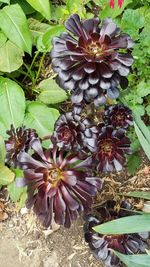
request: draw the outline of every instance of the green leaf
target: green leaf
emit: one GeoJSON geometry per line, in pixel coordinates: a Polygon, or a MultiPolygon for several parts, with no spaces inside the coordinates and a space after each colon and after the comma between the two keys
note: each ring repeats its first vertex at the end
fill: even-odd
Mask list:
{"type": "Polygon", "coordinates": [[[6,6],[0,11],[0,26],[3,31],[8,38],[15,44],[23,50],[31,54],[32,44],[32,40],[30,32],[28,26],[25,14],[24,13],[20,6],[17,4],[14,5],[6,6]]]}
{"type": "Polygon", "coordinates": [[[0,134],[4,137],[6,137],[6,130],[10,129],[10,125],[13,124],[15,128],[16,128],[22,125],[24,117],[25,109],[25,98],[24,93],[22,89],[18,84],[11,80],[7,78],[0,77],[0,126],[0,134]]]}
{"type": "Polygon", "coordinates": [[[13,182],[14,178],[15,178],[15,174],[7,167],[2,163],[0,161],[0,185],[7,185],[13,182]]]}
{"type": "Polygon", "coordinates": [[[141,160],[140,156],[137,155],[137,154],[133,154],[128,156],[127,164],[128,172],[132,175],[134,175],[137,169],[140,165],[141,164],[141,160]]]}
{"type": "Polygon", "coordinates": [[[22,9],[25,14],[28,15],[29,15],[36,12],[35,9],[32,8],[31,5],[30,5],[24,0],[11,0],[11,4],[17,4],[18,3],[22,9]]]}
{"type": "Polygon", "coordinates": [[[146,254],[136,255],[125,255],[116,251],[114,251],[114,252],[127,267],[149,267],[150,265],[150,256],[146,254]]]}
{"type": "MultiPolygon", "coordinates": [[[[17,187],[16,183],[16,179],[10,184],[9,184],[7,188],[10,195],[11,200],[15,202],[19,201],[20,198],[22,194],[26,192],[27,188],[25,187],[17,187]]],[[[23,171],[19,170],[21,169],[17,169],[15,170],[16,178],[21,179],[22,179],[23,175],[23,171]]]]}
{"type": "Polygon", "coordinates": [[[7,39],[6,35],[1,31],[0,32],[0,48],[6,43],[7,39]]]}
{"type": "Polygon", "coordinates": [[[105,223],[94,227],[93,229],[97,232],[103,234],[123,234],[136,233],[141,232],[150,231],[150,214],[145,214],[141,215],[137,215],[129,216],[111,221],[105,223]]]}
{"type": "Polygon", "coordinates": [[[0,162],[3,163],[5,162],[6,151],[5,146],[4,140],[0,135],[0,162]]]}
{"type": "Polygon", "coordinates": [[[0,2],[8,4],[10,4],[10,0],[1,0],[0,2]]]}
{"type": "Polygon", "coordinates": [[[66,100],[67,99],[67,95],[65,91],[59,87],[54,79],[50,78],[48,79],[46,79],[41,82],[40,81],[39,88],[41,91],[41,93],[39,95],[39,100],[44,103],[47,104],[54,104],[62,102],[66,100]]]}
{"type": "Polygon", "coordinates": [[[148,200],[150,200],[150,192],[144,192],[140,191],[142,192],[138,191],[132,191],[134,192],[130,192],[126,194],[123,194],[123,195],[131,197],[142,198],[148,200]]]}
{"type": "Polygon", "coordinates": [[[143,17],[140,13],[140,10],[136,9],[138,10],[127,9],[124,13],[121,20],[121,28],[122,30],[130,35],[131,35],[132,38],[136,40],[137,39],[139,38],[139,29],[143,28],[145,23],[144,15],[143,17]]]}
{"type": "Polygon", "coordinates": [[[42,41],[46,51],[50,51],[52,47],[52,38],[56,36],[59,36],[64,30],[65,29],[64,26],[60,25],[55,25],[57,26],[54,26],[46,32],[43,36],[42,41]]]}
{"type": "Polygon", "coordinates": [[[116,18],[118,16],[122,13],[126,6],[132,2],[132,0],[128,0],[124,1],[124,2],[121,8],[118,7],[118,5],[117,0],[115,0],[115,8],[113,9],[110,7],[108,1],[105,1],[105,7],[103,3],[103,5],[104,7],[102,11],[100,11],[100,19],[104,19],[108,17],[116,18]]]}
{"type": "Polygon", "coordinates": [[[136,113],[133,115],[135,116],[135,120],[137,124],[143,133],[149,144],[150,144],[150,132],[148,128],[144,123],[139,116],[136,115],[136,113]]]}
{"type": "Polygon", "coordinates": [[[26,0],[32,7],[40,13],[48,20],[52,19],[51,18],[50,4],[49,0],[26,0]]]}
{"type": "Polygon", "coordinates": [[[148,116],[150,116],[150,106],[149,104],[146,108],[146,113],[147,111],[148,116]]]}
{"type": "Polygon", "coordinates": [[[17,187],[16,185],[16,181],[13,182],[7,186],[8,191],[10,195],[11,200],[14,202],[20,201],[19,200],[20,198],[23,193],[25,193],[26,189],[25,187],[17,187]]]}
{"type": "Polygon", "coordinates": [[[8,40],[4,45],[0,47],[0,71],[4,72],[8,72],[9,73],[16,70],[20,68],[20,67],[23,63],[23,59],[22,58],[24,54],[24,52],[18,47],[15,44],[8,40]]]}
{"type": "Polygon", "coordinates": [[[27,198],[27,192],[23,192],[20,196],[19,202],[17,203],[19,208],[20,209],[24,207],[25,207],[25,205],[27,198]]]}
{"type": "Polygon", "coordinates": [[[137,89],[137,93],[140,97],[144,97],[148,95],[150,95],[150,82],[148,83],[146,83],[143,79],[139,84],[138,82],[137,89]]]}
{"type": "Polygon", "coordinates": [[[38,102],[33,102],[27,106],[27,108],[24,123],[27,127],[35,128],[40,137],[44,137],[44,136],[52,134],[54,128],[54,124],[57,119],[59,116],[59,112],[58,110],[54,108],[50,108],[43,104],[38,102]]]}
{"type": "MultiPolygon", "coordinates": [[[[141,132],[141,130],[135,122],[134,121],[134,125],[135,131],[137,135],[141,145],[145,153],[149,160],[150,160],[150,142],[149,144],[150,139],[144,136],[143,132],[144,133],[143,131],[142,133],[143,129],[143,127],[141,132]]],[[[148,128],[147,129],[149,132],[148,128]]]]}

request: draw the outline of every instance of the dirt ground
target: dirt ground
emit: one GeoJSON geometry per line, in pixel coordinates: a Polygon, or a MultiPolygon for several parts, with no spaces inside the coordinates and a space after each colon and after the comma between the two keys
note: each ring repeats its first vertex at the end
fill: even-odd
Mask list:
{"type": "Polygon", "coordinates": [[[81,219],[77,220],[68,231],[60,227],[56,232],[51,233],[51,230],[45,230],[40,227],[36,222],[36,217],[31,213],[24,215],[20,217],[19,214],[14,216],[4,224],[1,223],[0,240],[0,266],[3,267],[70,267],[102,267],[101,263],[98,263],[89,252],[89,250],[83,239],[83,230],[82,232],[83,223],[81,219]]]}
{"type": "MultiPolygon", "coordinates": [[[[49,229],[45,229],[40,225],[32,211],[28,211],[24,207],[21,211],[17,211],[14,204],[8,203],[5,214],[7,219],[0,223],[0,267],[103,267],[102,263],[95,260],[91,254],[83,238],[83,220],[80,218],[73,224],[69,230],[67,230],[62,227],[58,229],[57,225],[53,225],[53,231],[49,229]]],[[[104,191],[98,195],[95,205],[103,202],[107,199],[116,199],[120,198],[119,193],[124,193],[129,191],[138,190],[150,191],[150,169],[146,161],[144,162],[135,176],[128,176],[126,172],[119,173],[118,175],[114,174],[103,177],[104,181],[104,191]]],[[[137,206],[142,205],[141,201],[137,201],[137,206]]]]}

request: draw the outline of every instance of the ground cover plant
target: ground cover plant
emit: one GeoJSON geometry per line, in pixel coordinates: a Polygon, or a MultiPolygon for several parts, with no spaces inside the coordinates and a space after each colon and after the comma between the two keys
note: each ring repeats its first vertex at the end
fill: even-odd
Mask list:
{"type": "Polygon", "coordinates": [[[73,2],[69,0],[59,1],[31,1],[4,0],[0,2],[0,98],[1,102],[0,109],[0,189],[7,187],[10,199],[18,204],[20,208],[25,205],[34,211],[38,218],[45,227],[50,227],[53,220],[59,225],[69,228],[79,215],[84,217],[85,240],[88,244],[95,258],[103,261],[106,266],[120,266],[124,263],[128,266],[148,266],[149,257],[148,244],[150,225],[150,215],[135,207],[134,204],[120,196],[118,201],[110,199],[103,203],[96,203],[96,194],[100,197],[105,188],[105,175],[110,173],[117,174],[126,168],[130,175],[134,174],[142,161],[141,152],[143,148],[148,161],[150,157],[150,134],[149,129],[150,99],[149,34],[150,16],[149,1],[134,1],[130,0],[118,1],[85,1],[77,0],[73,2]],[[116,225],[114,232],[110,223],[116,225]],[[95,202],[98,207],[93,209],[95,202]]]}

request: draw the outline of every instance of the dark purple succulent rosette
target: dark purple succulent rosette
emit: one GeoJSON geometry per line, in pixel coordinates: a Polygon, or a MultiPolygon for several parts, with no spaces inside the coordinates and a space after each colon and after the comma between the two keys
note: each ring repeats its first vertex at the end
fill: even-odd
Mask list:
{"type": "Polygon", "coordinates": [[[96,195],[97,191],[101,189],[102,185],[102,180],[98,177],[93,177],[93,173],[91,169],[91,165],[92,161],[91,157],[86,157],[81,161],[77,153],[72,154],[63,150],[60,150],[56,147],[48,150],[44,150],[39,139],[32,141],[32,148],[35,153],[31,156],[25,152],[22,152],[19,156],[19,162],[21,167],[24,171],[24,184],[27,184],[28,188],[28,192],[27,207],[29,208],[33,207],[34,211],[45,227],[50,227],[53,216],[56,223],[64,226],[68,228],[70,227],[73,220],[77,219],[79,212],[83,211],[87,213],[90,209],[93,201],[93,197],[96,195]]]}
{"type": "Polygon", "coordinates": [[[119,127],[127,129],[128,127],[133,125],[133,119],[132,112],[128,107],[121,104],[115,104],[117,105],[112,105],[107,108],[106,109],[104,115],[104,121],[108,124],[113,126],[114,127],[119,128],[119,127]]]}
{"type": "Polygon", "coordinates": [[[13,125],[11,125],[11,129],[7,131],[7,135],[10,137],[5,141],[6,153],[6,163],[14,167],[17,167],[18,165],[18,156],[21,151],[25,151],[27,152],[29,150],[31,141],[38,137],[38,136],[35,130],[33,129],[27,129],[25,126],[19,127],[15,129],[13,125]]]}
{"type": "Polygon", "coordinates": [[[132,208],[131,204],[126,201],[122,202],[119,210],[115,208],[116,202],[109,200],[104,205],[99,207],[100,208],[95,209],[95,215],[90,214],[84,217],[85,221],[84,230],[85,236],[85,240],[88,244],[94,257],[100,261],[104,261],[106,267],[121,267],[122,265],[118,257],[114,254],[112,250],[115,250],[121,253],[126,254],[137,254],[146,252],[146,249],[148,249],[148,239],[150,236],[149,232],[131,234],[109,235],[103,235],[96,232],[93,229],[94,226],[119,218],[135,214],[135,213],[128,211],[133,209],[132,208]]]}
{"type": "Polygon", "coordinates": [[[52,65],[55,72],[59,74],[57,80],[59,84],[63,89],[72,91],[72,102],[77,104],[82,102],[84,100],[89,102],[94,101],[95,105],[104,104],[107,97],[114,99],[119,96],[118,84],[123,88],[127,88],[128,82],[126,77],[129,73],[133,60],[130,50],[133,46],[133,42],[129,35],[122,33],[115,23],[109,18],[105,19],[101,24],[99,18],[88,19],[83,21],[82,22],[77,14],[72,14],[66,22],[65,26],[68,31],[63,33],[58,37],[53,38],[53,48],[51,53],[52,61],[52,65]]]}
{"type": "Polygon", "coordinates": [[[82,152],[82,150],[85,150],[94,151],[96,143],[96,139],[98,131],[97,127],[92,125],[89,119],[84,118],[83,119],[81,115],[76,112],[76,109],[78,112],[79,108],[75,108],[72,112],[68,112],[64,114],[59,117],[55,124],[54,131],[54,132],[51,139],[52,143],[56,145],[60,148],[63,148],[67,150],[74,151],[78,151],[82,152]]]}
{"type": "Polygon", "coordinates": [[[116,129],[113,126],[109,125],[110,126],[105,126],[101,128],[100,129],[99,134],[97,138],[97,142],[96,149],[93,155],[93,157],[96,161],[97,165],[97,170],[101,172],[111,172],[115,170],[117,171],[121,171],[126,161],[125,155],[127,154],[131,154],[132,152],[130,145],[131,143],[129,139],[125,134],[126,131],[122,128],[116,129]]]}

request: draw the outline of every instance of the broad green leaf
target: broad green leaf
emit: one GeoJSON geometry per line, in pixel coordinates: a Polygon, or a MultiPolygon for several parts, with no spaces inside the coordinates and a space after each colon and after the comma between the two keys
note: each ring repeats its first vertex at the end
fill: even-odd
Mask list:
{"type": "Polygon", "coordinates": [[[8,4],[10,4],[10,0],[0,0],[0,2],[8,4]]]}
{"type": "MultiPolygon", "coordinates": [[[[26,192],[27,188],[26,190],[26,187],[17,187],[16,183],[16,179],[10,184],[9,184],[7,188],[10,195],[11,200],[15,202],[19,201],[20,198],[22,194],[26,192]]],[[[15,171],[15,175],[16,177],[14,178],[23,179],[20,177],[23,177],[23,171],[19,170],[21,169],[16,169],[15,171]]]]}
{"type": "Polygon", "coordinates": [[[20,68],[20,67],[23,63],[23,59],[22,58],[24,54],[24,52],[18,47],[15,44],[8,40],[4,45],[0,47],[0,71],[5,72],[11,73],[12,72],[20,68]]]}
{"type": "Polygon", "coordinates": [[[115,8],[113,9],[110,7],[108,1],[105,1],[105,6],[101,12],[100,10],[100,19],[104,19],[110,17],[115,18],[121,14],[127,5],[131,3],[133,1],[131,0],[125,0],[121,8],[118,7],[118,5],[117,0],[115,0],[115,8]]]}
{"type": "Polygon", "coordinates": [[[5,146],[4,140],[0,135],[0,162],[3,163],[5,162],[6,151],[5,146]]]}
{"type": "Polygon", "coordinates": [[[144,28],[145,21],[144,16],[141,15],[139,10],[137,9],[138,10],[127,9],[124,13],[121,20],[121,28],[122,30],[130,35],[131,35],[132,38],[136,40],[137,39],[139,38],[139,28],[140,30],[143,26],[144,28]]]}
{"type": "Polygon", "coordinates": [[[50,108],[43,104],[38,102],[33,102],[27,106],[27,108],[24,123],[27,127],[35,128],[40,137],[44,137],[44,136],[52,134],[54,128],[54,124],[57,119],[59,116],[59,112],[58,110],[54,108],[50,108]]]}
{"type": "Polygon", "coordinates": [[[50,4],[49,0],[26,0],[32,7],[40,13],[48,20],[52,19],[51,18],[50,4]]]}
{"type": "Polygon", "coordinates": [[[146,254],[136,255],[125,255],[116,251],[114,251],[114,252],[127,267],[149,267],[150,265],[150,256],[146,254]]]}
{"type": "Polygon", "coordinates": [[[2,163],[0,161],[0,185],[7,185],[13,182],[14,178],[15,178],[15,174],[7,167],[2,163]]]}
{"type": "Polygon", "coordinates": [[[129,155],[127,161],[127,167],[128,171],[131,175],[135,174],[135,173],[137,169],[140,165],[141,164],[141,160],[140,156],[139,156],[136,154],[131,154],[133,155],[129,155]]]}
{"type": "Polygon", "coordinates": [[[0,132],[1,136],[6,137],[6,130],[10,129],[10,125],[13,124],[15,128],[16,128],[22,125],[24,117],[25,109],[25,98],[24,93],[21,87],[15,82],[7,78],[0,77],[0,132]]]}
{"type": "Polygon", "coordinates": [[[39,88],[41,91],[41,93],[39,95],[39,100],[44,103],[47,104],[54,104],[62,102],[66,100],[67,99],[67,95],[65,91],[59,87],[54,79],[48,78],[50,79],[46,79],[41,82],[40,81],[39,88]]]}
{"type": "Polygon", "coordinates": [[[134,122],[135,131],[138,137],[140,143],[143,149],[149,160],[150,160],[150,145],[149,141],[150,139],[145,138],[145,137],[140,129],[136,123],[134,122]]]}
{"type": "Polygon", "coordinates": [[[0,32],[0,48],[6,43],[7,39],[6,35],[1,31],[0,32]]]}
{"type": "Polygon", "coordinates": [[[17,4],[13,5],[6,6],[1,10],[0,11],[0,26],[2,30],[9,39],[15,44],[23,50],[31,54],[32,45],[32,41],[31,34],[29,30],[25,14],[24,13],[20,6],[17,4]]]}
{"type": "Polygon", "coordinates": [[[50,29],[44,34],[42,39],[43,45],[44,45],[46,50],[49,51],[51,50],[52,46],[52,38],[56,36],[59,36],[64,30],[65,29],[64,26],[60,25],[55,25],[57,26],[54,26],[50,29]]]}
{"type": "Polygon", "coordinates": [[[26,187],[17,187],[16,185],[16,181],[13,181],[12,183],[7,186],[8,191],[10,195],[11,200],[14,202],[16,202],[20,200],[22,194],[26,192],[27,188],[26,190],[26,187]]]}
{"type": "Polygon", "coordinates": [[[140,191],[142,192],[138,191],[132,191],[134,192],[130,192],[126,194],[123,194],[123,195],[131,197],[142,198],[148,200],[150,200],[150,192],[144,192],[140,191]]]}
{"type": "Polygon", "coordinates": [[[141,232],[150,231],[150,214],[145,214],[141,215],[137,215],[129,216],[110,221],[100,225],[94,227],[93,229],[97,232],[103,234],[123,234],[136,233],[141,232]]]}
{"type": "Polygon", "coordinates": [[[28,15],[36,12],[35,9],[33,9],[31,5],[30,5],[24,0],[11,0],[11,4],[17,4],[18,3],[26,15],[28,15]]]}

